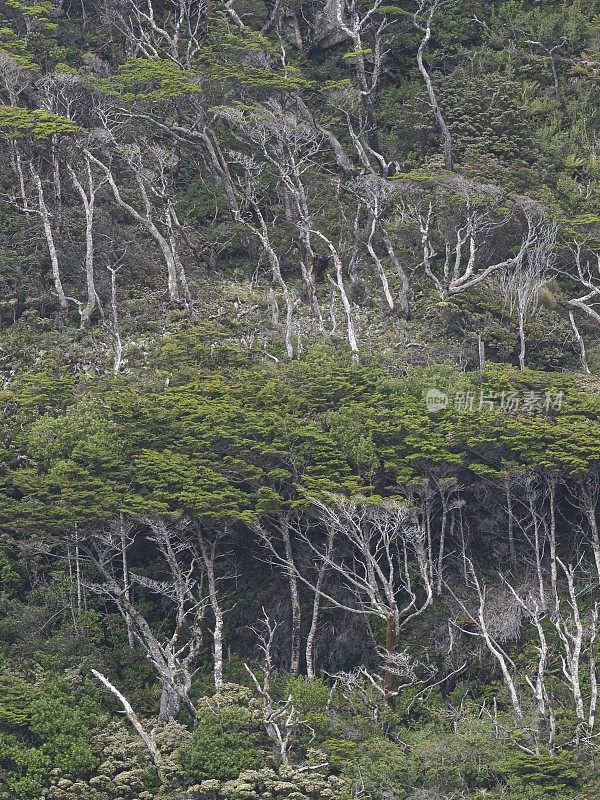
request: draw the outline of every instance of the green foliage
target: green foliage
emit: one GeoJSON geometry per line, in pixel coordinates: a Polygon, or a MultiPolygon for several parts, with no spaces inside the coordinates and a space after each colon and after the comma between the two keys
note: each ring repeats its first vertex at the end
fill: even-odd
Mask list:
{"type": "MultiPolygon", "coordinates": [[[[0,766],[10,797],[20,800],[38,800],[53,770],[74,776],[87,774],[99,764],[92,749],[90,739],[90,721],[84,708],[74,704],[73,700],[57,680],[50,680],[35,688],[13,676],[3,674],[0,679],[3,691],[3,704],[0,708],[0,766]]],[[[0,797],[5,797],[0,787],[0,797]]]]}
{"type": "Polygon", "coordinates": [[[36,689],[18,677],[8,674],[0,674],[0,694],[1,698],[0,713],[0,726],[21,727],[29,722],[31,714],[31,704],[37,693],[36,689]]]}
{"type": "Polygon", "coordinates": [[[580,774],[577,766],[566,752],[553,755],[542,753],[535,755],[520,752],[511,755],[502,765],[505,773],[509,776],[508,783],[514,791],[523,791],[526,797],[531,790],[539,790],[532,796],[551,797],[563,797],[565,793],[572,791],[579,783],[580,774]]]}
{"type": "Polygon", "coordinates": [[[70,119],[54,114],[44,109],[29,110],[25,108],[2,105],[0,109],[0,135],[7,139],[19,139],[30,136],[37,140],[47,139],[53,136],[57,136],[77,133],[81,131],[80,127],[70,119]]]}
{"type": "Polygon", "coordinates": [[[101,91],[109,97],[117,97],[125,101],[138,101],[157,102],[174,99],[190,94],[200,92],[200,87],[193,81],[193,76],[168,59],[156,56],[147,58],[131,58],[119,66],[116,75],[100,81],[98,85],[101,91]]]}
{"type": "Polygon", "coordinates": [[[238,690],[224,693],[213,708],[210,703],[200,714],[198,727],[194,733],[190,744],[181,754],[181,762],[186,773],[195,778],[222,781],[235,778],[242,772],[259,768],[265,759],[265,753],[261,745],[256,714],[247,706],[250,695],[249,690],[238,690]],[[245,701],[245,705],[239,701],[245,701]]]}

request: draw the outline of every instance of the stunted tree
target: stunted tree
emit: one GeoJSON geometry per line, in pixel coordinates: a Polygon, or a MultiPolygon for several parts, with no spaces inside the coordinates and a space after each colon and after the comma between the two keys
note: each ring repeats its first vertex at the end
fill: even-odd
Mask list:
{"type": "Polygon", "coordinates": [[[573,312],[577,310],[582,312],[596,323],[600,323],[600,254],[593,252],[592,248],[586,247],[584,243],[576,242],[571,249],[574,264],[563,273],[574,283],[576,296],[568,299],[570,321],[580,352],[580,358],[584,371],[589,373],[590,369],[587,360],[585,342],[580,332],[573,312]]]}
{"type": "MultiPolygon", "coordinates": [[[[446,301],[481,284],[494,274],[504,272],[509,274],[524,262],[527,252],[536,253],[535,246],[539,236],[545,237],[543,221],[528,217],[522,225],[519,209],[515,208],[508,214],[498,208],[501,196],[498,190],[473,184],[461,178],[452,180],[435,191],[433,196],[424,206],[418,199],[406,214],[418,224],[423,258],[420,265],[431,282],[441,300],[446,301]],[[498,258],[496,249],[490,246],[490,239],[503,228],[513,232],[518,231],[517,236],[505,249],[504,257],[498,258]],[[458,212],[450,214],[446,203],[448,190],[462,197],[462,205],[454,204],[458,212]]],[[[544,261],[535,257],[535,264],[539,267],[544,261]]]]}
{"type": "Polygon", "coordinates": [[[538,311],[540,290],[548,280],[555,256],[555,247],[557,235],[557,226],[529,216],[528,221],[527,246],[520,251],[517,259],[512,264],[505,266],[500,279],[500,289],[508,303],[511,314],[516,312],[519,334],[519,365],[521,370],[525,369],[526,351],[526,321],[538,311]]]}

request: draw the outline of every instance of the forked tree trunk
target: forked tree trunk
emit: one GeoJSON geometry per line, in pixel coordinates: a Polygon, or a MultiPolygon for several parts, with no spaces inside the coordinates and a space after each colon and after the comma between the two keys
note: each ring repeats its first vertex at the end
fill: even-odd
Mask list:
{"type": "Polygon", "coordinates": [[[162,722],[167,722],[177,718],[182,708],[182,698],[173,685],[168,682],[164,682],[162,688],[158,720],[162,722]]]}

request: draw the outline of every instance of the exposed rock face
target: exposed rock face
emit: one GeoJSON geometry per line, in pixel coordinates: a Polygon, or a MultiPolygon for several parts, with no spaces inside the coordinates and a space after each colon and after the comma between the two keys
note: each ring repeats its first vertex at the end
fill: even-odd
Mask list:
{"type": "Polygon", "coordinates": [[[338,9],[341,4],[341,0],[324,0],[321,8],[315,12],[314,18],[313,37],[313,46],[317,47],[321,49],[326,49],[337,46],[347,38],[345,33],[341,30],[338,20],[338,9]]]}

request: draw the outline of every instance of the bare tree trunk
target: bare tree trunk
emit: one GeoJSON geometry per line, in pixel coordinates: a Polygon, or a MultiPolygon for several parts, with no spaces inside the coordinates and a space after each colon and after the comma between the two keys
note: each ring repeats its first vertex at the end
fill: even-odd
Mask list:
{"type": "Polygon", "coordinates": [[[520,719],[524,717],[515,681],[513,676],[514,664],[508,655],[490,633],[488,627],[486,619],[486,589],[481,586],[472,563],[468,558],[470,576],[476,589],[478,598],[478,607],[476,616],[468,611],[466,607],[461,603],[463,609],[470,619],[479,629],[476,635],[481,637],[499,665],[511,702],[515,716],[520,719]]]}
{"type": "Polygon", "coordinates": [[[14,168],[19,182],[19,190],[24,211],[29,211],[29,203],[25,186],[25,180],[23,170],[22,157],[20,151],[16,142],[11,141],[11,149],[13,157],[14,168]]]}
{"type": "Polygon", "coordinates": [[[79,625],[78,624],[79,618],[74,605],[72,588],[75,582],[70,544],[67,544],[67,558],[69,574],[69,606],[74,630],[78,630],[79,625]]]}
{"type": "Polygon", "coordinates": [[[95,189],[89,159],[86,159],[87,179],[87,193],[72,167],[67,165],[68,172],[75,187],[80,196],[85,211],[85,229],[86,247],[85,268],[87,297],[86,304],[81,311],[81,328],[85,330],[89,328],[92,314],[96,305],[97,297],[94,276],[94,253],[93,228],[95,197],[95,189]]]}
{"type": "Polygon", "coordinates": [[[437,578],[436,585],[436,592],[438,596],[442,594],[443,578],[443,563],[445,551],[445,540],[448,512],[446,500],[442,492],[442,516],[440,530],[440,536],[438,553],[436,574],[437,578]]]}
{"type": "Polygon", "coordinates": [[[174,686],[168,682],[163,682],[160,701],[158,720],[162,722],[167,722],[176,719],[181,710],[182,704],[182,699],[180,694],[174,686]]]}
{"type": "Polygon", "coordinates": [[[321,599],[321,591],[326,569],[326,562],[321,562],[315,585],[311,623],[306,642],[306,662],[307,676],[310,680],[315,677],[315,655],[314,650],[316,634],[318,629],[321,599]]]}
{"type": "Polygon", "coordinates": [[[526,347],[525,324],[525,316],[522,310],[519,308],[518,315],[519,339],[520,346],[519,353],[519,364],[520,370],[524,370],[525,368],[526,347]]]}
{"type": "Polygon", "coordinates": [[[125,210],[149,233],[161,250],[167,269],[167,283],[170,302],[175,306],[181,305],[178,280],[178,266],[171,245],[155,224],[152,215],[152,209],[146,189],[140,176],[135,174],[136,183],[139,189],[146,213],[141,213],[130,204],[123,199],[110,168],[86,150],[86,155],[104,171],[117,205],[125,210]]]}
{"type": "MultiPolygon", "coordinates": [[[[397,654],[399,639],[397,624],[397,610],[394,606],[386,621],[386,639],[385,648],[387,653],[393,655],[397,654]]],[[[391,709],[395,708],[398,692],[399,683],[398,676],[390,669],[385,671],[384,678],[384,689],[386,702],[391,709]]]]}
{"type": "Polygon", "coordinates": [[[113,358],[113,371],[116,376],[119,372],[121,367],[123,349],[119,326],[117,297],[116,284],[116,274],[119,268],[108,267],[111,277],[111,331],[113,342],[113,347],[114,351],[113,358]]]}
{"type": "Polygon", "coordinates": [[[344,309],[346,314],[348,339],[352,355],[352,359],[353,363],[358,363],[359,359],[359,352],[358,343],[356,337],[351,304],[346,291],[343,278],[343,268],[341,259],[338,252],[329,238],[320,232],[315,230],[314,233],[325,242],[329,249],[333,259],[336,270],[336,282],[332,281],[338,288],[344,309]]]}
{"type": "Polygon", "coordinates": [[[129,647],[133,650],[134,642],[130,616],[127,610],[127,606],[132,602],[129,571],[127,553],[127,532],[122,511],[119,515],[119,528],[121,548],[121,556],[123,579],[124,595],[126,602],[125,612],[124,613],[129,647]]]}
{"type": "Polygon", "coordinates": [[[504,481],[507,512],[508,528],[508,537],[510,557],[513,568],[517,568],[517,561],[514,536],[514,516],[512,498],[512,492],[510,482],[510,478],[506,477],[504,481]]]}
{"type": "Polygon", "coordinates": [[[410,284],[409,279],[398,258],[389,236],[382,225],[382,239],[389,257],[395,269],[399,281],[398,298],[398,309],[403,318],[408,318],[410,310],[410,284]]]}
{"type": "MultiPolygon", "coordinates": [[[[568,603],[570,620],[564,619],[558,608],[555,617],[555,626],[563,647],[563,652],[561,656],[563,673],[570,687],[573,698],[576,716],[580,723],[586,723],[581,685],[581,658],[584,640],[584,633],[575,584],[575,573],[572,564],[567,566],[558,559],[567,581],[569,599],[568,603]]],[[[576,742],[580,733],[576,734],[576,742]]]]}
{"type": "Polygon", "coordinates": [[[76,583],[78,619],[80,619],[83,608],[83,589],[81,571],[81,556],[79,542],[79,531],[77,523],[75,523],[75,571],[76,583]]]}
{"type": "Polygon", "coordinates": [[[141,739],[149,752],[156,767],[160,771],[162,767],[161,757],[153,738],[144,728],[127,699],[122,694],[103,674],[93,668],[91,672],[105,687],[109,692],[115,696],[121,705],[126,716],[138,735],[141,739]]]}
{"type": "Polygon", "coordinates": [[[63,330],[65,326],[66,318],[68,311],[68,304],[61,280],[59,263],[48,209],[45,201],[44,192],[40,176],[36,169],[31,164],[31,170],[35,186],[38,194],[39,212],[42,221],[50,259],[54,284],[59,304],[59,309],[57,317],[57,326],[59,330],[63,330]]]}
{"type": "Polygon", "coordinates": [[[224,617],[219,595],[215,566],[217,557],[217,548],[220,538],[217,533],[210,544],[202,531],[198,528],[198,540],[202,561],[206,572],[208,587],[208,597],[214,619],[213,638],[213,655],[214,659],[213,672],[215,689],[217,693],[221,690],[224,681],[223,672],[223,639],[224,617]]]}
{"type": "Polygon", "coordinates": [[[581,364],[585,373],[592,374],[588,364],[585,343],[577,326],[575,320],[572,310],[569,310],[569,315],[571,326],[573,330],[575,338],[579,346],[581,364]]]}
{"type": "MultiPolygon", "coordinates": [[[[432,1],[427,22],[423,25],[417,22],[417,15],[415,15],[415,25],[424,35],[417,51],[417,64],[425,84],[430,103],[443,139],[443,145],[445,165],[448,170],[452,171],[454,167],[453,160],[453,144],[450,130],[445,120],[437,99],[433,83],[424,63],[423,54],[431,38],[431,27],[434,16],[440,4],[437,0],[432,1]]],[[[422,12],[427,4],[421,1],[418,14],[422,12]]]]}
{"type": "Polygon", "coordinates": [[[372,216],[367,243],[367,249],[376,267],[382,286],[385,299],[387,304],[391,311],[394,311],[394,301],[389,286],[389,282],[382,262],[375,250],[373,244],[377,222],[376,216],[372,216]]]}
{"type": "Polygon", "coordinates": [[[540,521],[535,508],[535,498],[531,484],[527,488],[527,498],[530,515],[532,521],[534,533],[534,539],[533,543],[539,591],[539,595],[542,609],[546,608],[544,577],[542,565],[542,548],[543,544],[540,538],[540,521]]]}
{"type": "Polygon", "coordinates": [[[165,211],[165,224],[169,234],[169,242],[176,265],[179,281],[183,291],[185,306],[192,321],[196,320],[196,314],[193,300],[182,261],[178,254],[176,238],[175,236],[174,223],[178,222],[174,207],[170,200],[167,200],[165,211]]]}
{"type": "Polygon", "coordinates": [[[550,515],[549,534],[550,556],[550,579],[553,602],[555,609],[558,604],[558,595],[557,584],[558,580],[557,573],[556,532],[556,506],[555,502],[556,486],[555,479],[551,476],[548,480],[548,498],[550,515]]]}
{"type": "Polygon", "coordinates": [[[281,531],[284,545],[285,557],[289,567],[287,572],[290,594],[292,615],[291,636],[290,673],[295,676],[299,675],[300,665],[301,618],[301,607],[298,583],[295,568],[290,535],[289,521],[286,517],[281,527],[281,531]]]}
{"type": "Polygon", "coordinates": [[[596,602],[593,607],[591,614],[589,652],[590,695],[588,717],[588,733],[591,737],[594,731],[596,712],[598,700],[598,681],[596,669],[596,642],[598,630],[598,624],[599,604],[596,602]]]}
{"type": "Polygon", "coordinates": [[[591,537],[591,541],[595,564],[599,583],[600,583],[600,538],[596,516],[596,509],[598,498],[598,485],[596,477],[587,476],[581,480],[582,509],[588,523],[591,537]]]}

